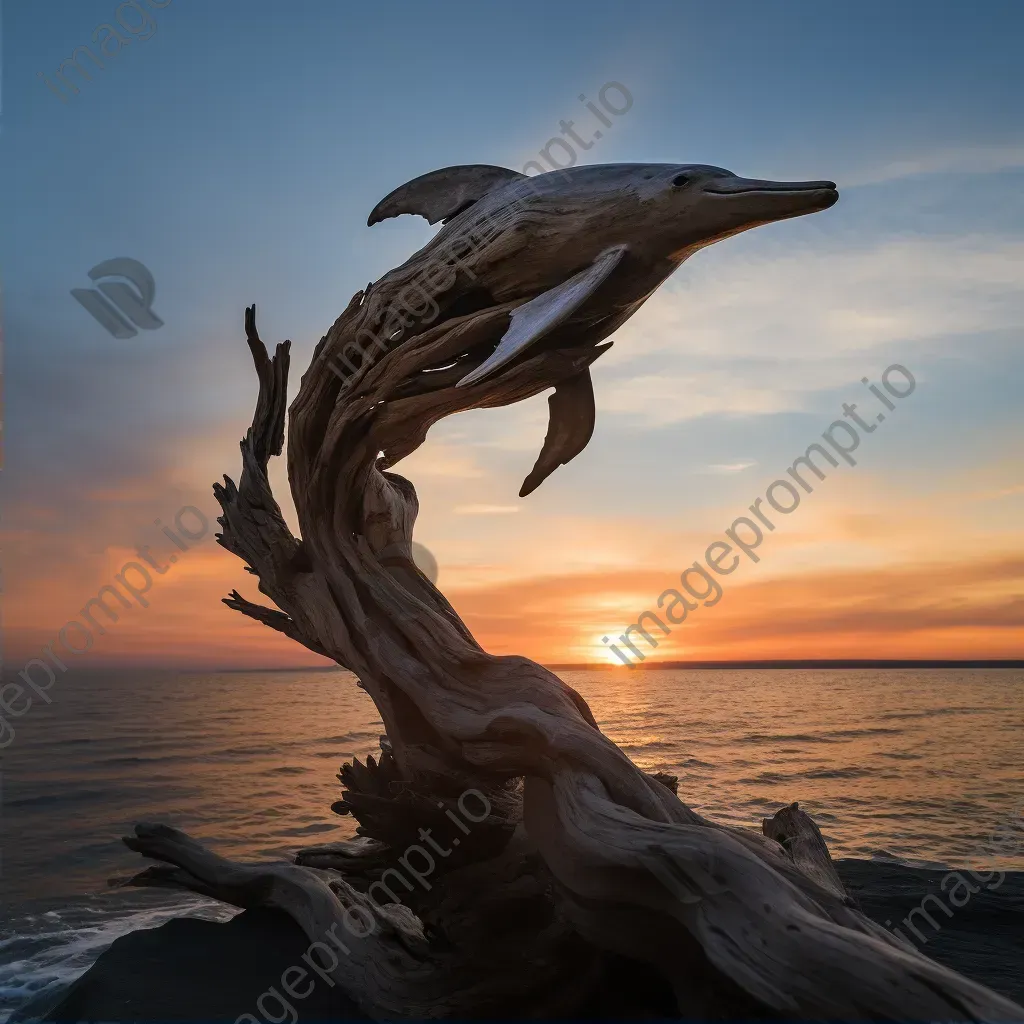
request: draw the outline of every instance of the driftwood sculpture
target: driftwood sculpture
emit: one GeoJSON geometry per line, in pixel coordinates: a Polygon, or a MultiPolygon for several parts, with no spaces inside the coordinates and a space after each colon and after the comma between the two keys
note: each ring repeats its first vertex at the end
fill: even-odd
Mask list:
{"type": "Polygon", "coordinates": [[[620,165],[578,168],[531,178],[486,166],[449,168],[412,181],[381,201],[369,221],[412,212],[446,224],[426,247],[355,297],[319,344],[289,410],[287,462],[302,538],[292,535],[267,482],[268,459],[283,450],[290,342],[267,354],[250,307],[244,325],[261,386],[253,422],[243,442],[240,483],[214,487],[223,510],[221,544],[243,559],[276,609],[252,603],[234,591],[226,603],[351,670],[378,707],[386,731],[380,756],[343,766],[341,812],[355,816],[361,839],[299,851],[294,864],[233,864],[165,825],[139,825],[127,846],[165,864],[137,875],[134,884],[178,886],[243,907],[275,906],[294,916],[312,942],[323,972],[374,1018],[651,1015],[693,1018],[992,1021],[1024,1018],[1022,1008],[928,959],[859,912],[839,881],[817,827],[794,803],[755,831],[718,825],[685,806],[672,777],[647,775],[599,730],[585,701],[550,671],[522,657],[488,655],[409,556],[418,503],[412,483],[387,469],[422,444],[432,422],[464,409],[507,405],[552,388],[550,428],[523,495],[587,445],[595,420],[589,366],[608,346],[602,344],[693,251],[749,227],[826,208],[838,199],[832,182],[754,182],[708,166],[620,165]],[[396,879],[416,873],[425,882],[408,891],[396,879]]]}

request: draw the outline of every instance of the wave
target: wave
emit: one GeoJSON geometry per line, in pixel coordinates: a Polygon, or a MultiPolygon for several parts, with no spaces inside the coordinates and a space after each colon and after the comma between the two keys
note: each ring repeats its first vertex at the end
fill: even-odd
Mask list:
{"type": "Polygon", "coordinates": [[[15,1010],[32,1000],[65,987],[86,971],[115,940],[132,931],[157,927],[173,917],[197,917],[219,921],[228,920],[238,912],[219,903],[197,897],[161,894],[107,894],[73,901],[57,909],[41,910],[4,923],[0,931],[0,948],[3,952],[3,961],[0,965],[0,1024],[4,1024],[15,1010]]]}

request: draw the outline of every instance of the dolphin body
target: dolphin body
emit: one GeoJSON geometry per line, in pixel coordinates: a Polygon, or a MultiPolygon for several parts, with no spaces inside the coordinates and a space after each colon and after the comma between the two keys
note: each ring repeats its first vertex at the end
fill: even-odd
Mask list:
{"type": "MultiPolygon", "coordinates": [[[[458,315],[468,291],[486,294],[487,304],[515,303],[508,327],[489,355],[458,380],[457,387],[470,387],[543,348],[596,344],[615,332],[687,258],[705,246],[757,226],[827,209],[839,199],[832,181],[783,182],[743,178],[715,165],[636,164],[586,165],[529,176],[494,165],[467,165],[445,168],[420,176],[392,191],[370,213],[368,225],[402,214],[416,214],[445,226],[406,266],[436,254],[465,250],[474,254],[465,264],[475,285],[452,291],[447,316],[458,315]],[[470,241],[483,237],[492,239],[482,248],[470,241]]],[[[542,454],[520,493],[526,495],[559,466],[574,457],[588,443],[594,426],[594,400],[589,368],[557,384],[550,401],[551,419],[542,454]]]]}

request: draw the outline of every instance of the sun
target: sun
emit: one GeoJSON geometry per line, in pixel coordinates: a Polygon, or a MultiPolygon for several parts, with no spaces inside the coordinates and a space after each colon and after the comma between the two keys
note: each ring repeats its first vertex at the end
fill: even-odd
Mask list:
{"type": "Polygon", "coordinates": [[[628,649],[624,649],[617,636],[617,627],[612,626],[595,631],[586,649],[592,660],[623,668],[631,666],[633,662],[628,649]]]}

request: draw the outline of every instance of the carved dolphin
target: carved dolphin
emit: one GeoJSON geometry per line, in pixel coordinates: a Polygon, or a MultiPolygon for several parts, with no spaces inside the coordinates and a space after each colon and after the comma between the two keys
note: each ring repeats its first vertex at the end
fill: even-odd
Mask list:
{"type": "MultiPolygon", "coordinates": [[[[507,330],[490,355],[458,381],[460,388],[476,384],[540,347],[601,342],[621,326],[686,259],[704,246],[757,226],[826,209],[837,201],[838,193],[832,181],[783,182],[744,178],[711,165],[613,164],[569,168],[529,177],[509,169],[487,165],[455,166],[428,173],[397,188],[373,208],[368,225],[402,214],[416,214],[445,225],[422,251],[476,249],[467,269],[497,304],[522,300],[513,310],[507,330]],[[482,248],[467,244],[483,235],[494,240],[482,248]]],[[[589,370],[557,384],[550,402],[551,423],[540,458],[519,493],[528,494],[552,471],[578,454],[589,441],[594,425],[594,399],[589,370]]]]}

